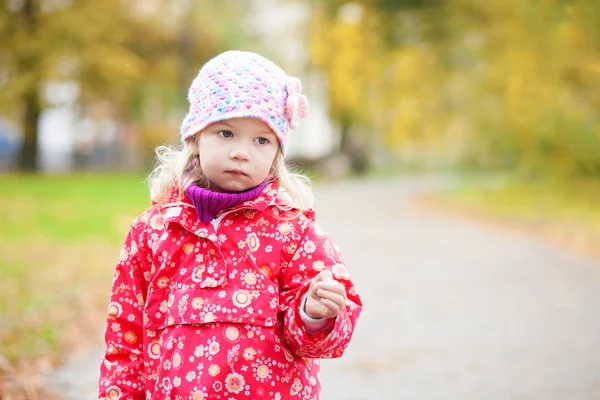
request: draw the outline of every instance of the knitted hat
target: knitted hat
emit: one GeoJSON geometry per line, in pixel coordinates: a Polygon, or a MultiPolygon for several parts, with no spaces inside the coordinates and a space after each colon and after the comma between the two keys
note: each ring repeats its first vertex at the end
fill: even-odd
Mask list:
{"type": "Polygon", "coordinates": [[[206,63],[192,83],[188,93],[190,109],[181,126],[181,134],[182,140],[189,138],[213,123],[231,118],[250,117],[258,118],[269,126],[277,136],[284,154],[289,130],[295,129],[308,112],[308,99],[301,93],[302,87],[299,79],[288,75],[274,63],[255,53],[238,51],[227,51],[217,56],[206,63]]]}

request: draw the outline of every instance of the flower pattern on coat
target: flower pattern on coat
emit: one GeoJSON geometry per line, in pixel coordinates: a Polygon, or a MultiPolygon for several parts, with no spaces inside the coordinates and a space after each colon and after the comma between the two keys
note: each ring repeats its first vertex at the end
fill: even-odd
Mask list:
{"type": "Polygon", "coordinates": [[[133,222],[122,249],[115,271],[108,309],[105,354],[101,364],[100,399],[316,399],[320,398],[319,359],[340,357],[348,345],[362,305],[339,250],[314,220],[314,212],[309,211],[294,217],[293,211],[281,211],[278,182],[272,181],[258,197],[224,212],[211,223],[200,222],[188,198],[163,205],[155,204],[133,222]],[[309,336],[300,318],[299,307],[313,277],[325,269],[331,270],[334,278],[345,286],[348,298],[347,307],[338,314],[329,330],[309,336]]]}

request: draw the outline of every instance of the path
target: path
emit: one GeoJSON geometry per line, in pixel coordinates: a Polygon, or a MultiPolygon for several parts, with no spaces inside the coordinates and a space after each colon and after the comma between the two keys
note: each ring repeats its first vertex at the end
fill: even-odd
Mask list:
{"type": "MultiPolygon", "coordinates": [[[[415,208],[411,203],[413,195],[440,182],[407,179],[388,182],[347,182],[317,189],[319,222],[342,248],[365,305],[352,343],[343,359],[322,362],[323,400],[397,399],[420,400],[508,400],[575,400],[600,399],[600,265],[555,248],[542,241],[495,231],[467,221],[444,217],[415,208]]],[[[68,394],[68,399],[94,400],[99,353],[95,351],[67,366],[50,377],[55,387],[68,394]]]]}

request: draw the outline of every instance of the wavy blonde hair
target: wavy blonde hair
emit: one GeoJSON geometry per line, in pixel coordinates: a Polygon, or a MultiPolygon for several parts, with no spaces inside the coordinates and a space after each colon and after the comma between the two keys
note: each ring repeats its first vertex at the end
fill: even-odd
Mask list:
{"type": "MultiPolygon", "coordinates": [[[[204,174],[199,164],[195,165],[193,161],[197,158],[196,151],[201,133],[198,133],[186,140],[181,147],[175,146],[159,146],[156,150],[156,166],[150,174],[148,180],[152,201],[163,204],[168,201],[174,188],[178,188],[178,200],[182,200],[185,189],[193,183],[205,188],[210,188],[210,183],[204,174]]],[[[278,197],[283,201],[277,206],[284,211],[295,210],[294,217],[313,207],[315,201],[309,178],[292,170],[286,163],[280,149],[276,155],[268,178],[276,178],[279,182],[281,190],[278,197]]]]}

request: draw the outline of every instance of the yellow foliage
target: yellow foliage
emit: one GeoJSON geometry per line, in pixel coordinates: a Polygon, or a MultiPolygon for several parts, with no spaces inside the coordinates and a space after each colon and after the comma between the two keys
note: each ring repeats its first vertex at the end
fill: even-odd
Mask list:
{"type": "Polygon", "coordinates": [[[377,57],[381,39],[377,30],[378,20],[372,9],[363,7],[361,20],[354,23],[337,18],[333,20],[327,18],[323,9],[315,6],[311,37],[310,50],[313,64],[326,70],[329,87],[329,92],[332,115],[336,118],[357,121],[365,118],[365,111],[368,107],[368,91],[380,81],[381,59],[377,57]]]}
{"type": "Polygon", "coordinates": [[[557,0],[533,1],[527,0],[484,2],[477,0],[449,0],[436,7],[413,7],[386,14],[373,1],[357,1],[364,11],[360,24],[345,24],[334,18],[327,18],[325,12],[316,13],[316,29],[311,42],[312,55],[316,65],[327,72],[333,117],[338,120],[352,116],[351,122],[371,125],[371,131],[382,133],[383,140],[377,140],[399,154],[403,148],[426,145],[455,152],[462,148],[463,157],[481,165],[510,167],[564,174],[600,174],[600,54],[600,2],[587,0],[561,1],[557,0]]]}

